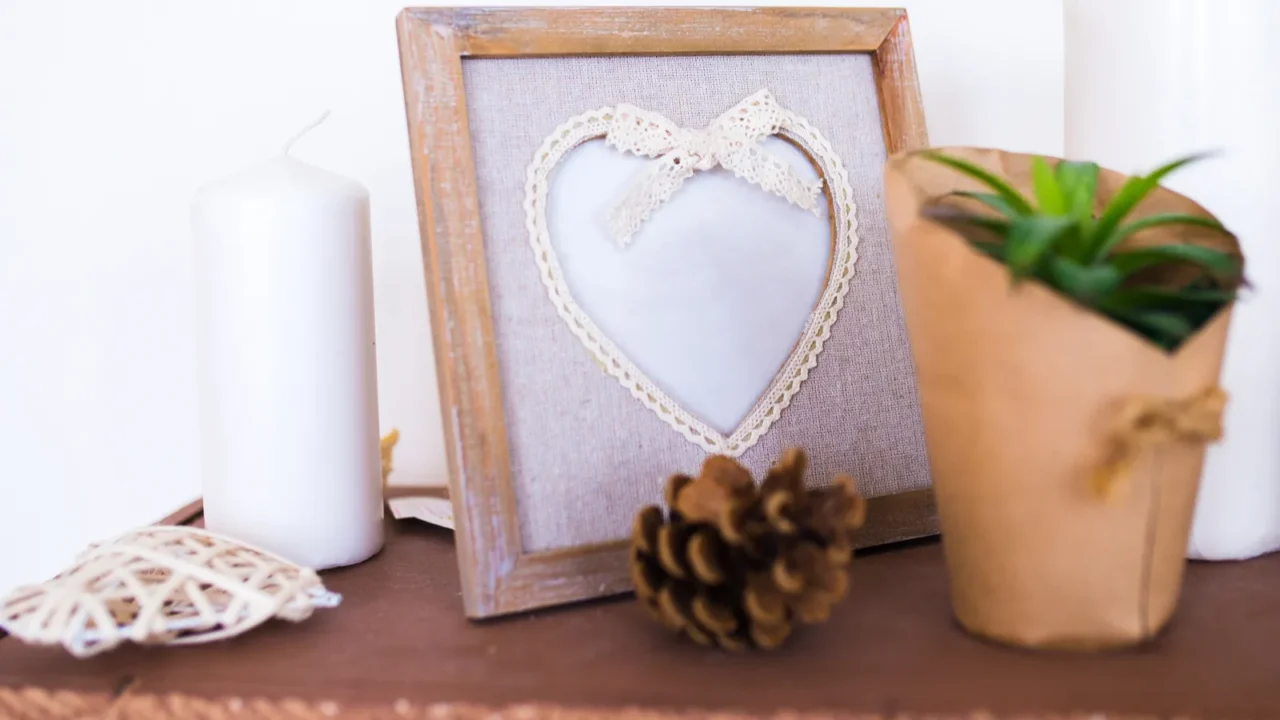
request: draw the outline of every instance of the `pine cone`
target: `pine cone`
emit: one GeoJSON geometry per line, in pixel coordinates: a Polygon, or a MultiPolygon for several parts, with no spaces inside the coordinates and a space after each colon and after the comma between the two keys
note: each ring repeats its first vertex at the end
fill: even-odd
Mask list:
{"type": "Polygon", "coordinates": [[[866,506],[850,476],[838,475],[831,488],[805,490],[803,479],[808,460],[801,449],[791,449],[769,470],[758,489],[747,470],[730,458],[718,455],[707,458],[697,478],[675,474],[666,486],[667,515],[657,506],[646,507],[635,518],[631,547],[631,572],[638,599],[660,623],[705,645],[718,645],[726,649],[771,648],[782,644],[796,622],[817,623],[828,619],[831,606],[847,592],[854,531],[864,523],[866,506]]]}

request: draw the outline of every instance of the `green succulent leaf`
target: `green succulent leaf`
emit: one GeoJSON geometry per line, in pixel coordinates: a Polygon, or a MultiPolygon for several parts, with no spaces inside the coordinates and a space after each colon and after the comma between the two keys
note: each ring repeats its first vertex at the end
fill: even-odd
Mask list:
{"type": "Polygon", "coordinates": [[[1186,319],[1175,313],[1159,311],[1146,311],[1132,314],[1131,320],[1157,331],[1162,334],[1171,338],[1183,338],[1192,331],[1192,327],[1186,319]]]}
{"type": "Polygon", "coordinates": [[[1192,333],[1197,325],[1178,311],[1159,307],[1149,307],[1116,293],[1100,302],[1098,307],[1109,316],[1134,330],[1166,349],[1172,349],[1176,347],[1192,333]]]}
{"type": "Polygon", "coordinates": [[[1007,218],[1013,219],[1023,215],[1009,203],[1004,197],[995,193],[983,193],[967,191],[956,191],[948,194],[952,196],[973,199],[991,208],[1007,218]]]}
{"type": "Polygon", "coordinates": [[[1056,167],[1058,182],[1062,189],[1068,212],[1079,221],[1092,220],[1093,216],[1099,172],[1099,167],[1096,163],[1088,162],[1062,161],[1056,167]]]}
{"type": "Polygon", "coordinates": [[[1132,288],[1119,291],[1104,299],[1099,308],[1168,349],[1173,349],[1206,323],[1226,304],[1234,298],[1234,292],[1229,290],[1207,289],[1132,288]]]}
{"type": "Polygon", "coordinates": [[[1010,226],[1010,222],[1004,219],[975,215],[960,218],[960,222],[964,222],[989,231],[1003,237],[1008,233],[1010,226]]]}
{"type": "Polygon", "coordinates": [[[1192,333],[1194,328],[1185,318],[1175,313],[1151,310],[1153,311],[1135,311],[1119,313],[1117,318],[1125,321],[1141,331],[1150,338],[1166,349],[1171,349],[1179,344],[1192,333]]]}
{"type": "Polygon", "coordinates": [[[971,244],[983,254],[999,262],[1004,263],[1004,251],[1005,247],[1002,243],[979,241],[975,241],[971,244]]]}
{"type": "Polygon", "coordinates": [[[1034,192],[1041,213],[1052,215],[1064,215],[1068,211],[1062,187],[1054,171],[1043,157],[1036,156],[1032,162],[1032,175],[1034,192]]]}
{"type": "Polygon", "coordinates": [[[1118,290],[1123,280],[1123,275],[1116,267],[1109,265],[1086,266],[1065,257],[1056,256],[1049,259],[1048,273],[1054,285],[1064,292],[1086,304],[1090,304],[1118,290]]]}
{"type": "Polygon", "coordinates": [[[1141,231],[1155,227],[1175,225],[1184,225],[1202,227],[1226,233],[1226,229],[1217,219],[1180,213],[1162,213],[1149,216],[1119,227],[1103,245],[1098,250],[1099,257],[1105,256],[1116,248],[1125,239],[1141,231]]]}
{"type": "Polygon", "coordinates": [[[1064,206],[1064,213],[1073,218],[1075,225],[1072,231],[1070,240],[1064,243],[1064,252],[1076,261],[1086,263],[1091,259],[1089,250],[1094,220],[1093,216],[1099,168],[1095,163],[1083,162],[1060,161],[1055,169],[1058,182],[1061,189],[1064,206]]]}
{"type": "Polygon", "coordinates": [[[1070,218],[1037,215],[1018,218],[1012,222],[1006,240],[1004,258],[1014,277],[1019,278],[1033,274],[1045,256],[1064,235],[1071,224],[1070,218]]]}
{"type": "MultiPolygon", "coordinates": [[[[1010,228],[1010,221],[1003,218],[973,214],[963,214],[949,218],[950,224],[957,224],[968,225],[985,230],[996,236],[1003,238],[1007,236],[1010,228]]],[[[993,242],[984,238],[969,236],[970,242],[976,243],[980,242],[1002,246],[1002,243],[993,242]]]]}
{"type": "Polygon", "coordinates": [[[950,167],[984,184],[1004,199],[1006,203],[1020,215],[1028,215],[1033,214],[1034,210],[1029,201],[1010,184],[1005,180],[991,172],[971,162],[934,151],[922,151],[919,156],[950,167]]]}
{"type": "Polygon", "coordinates": [[[1125,217],[1144,199],[1155,190],[1166,176],[1187,165],[1210,156],[1210,154],[1195,154],[1180,158],[1160,167],[1148,174],[1130,177],[1113,197],[1104,209],[1095,226],[1093,236],[1093,259],[1100,257],[1106,249],[1115,246],[1111,239],[1125,217]]]}
{"type": "Polygon", "coordinates": [[[1119,290],[1106,299],[1106,307],[1120,310],[1144,310],[1160,308],[1171,309],[1190,309],[1203,310],[1205,306],[1221,306],[1233,300],[1236,294],[1233,290],[1198,288],[1186,288],[1182,289],[1170,288],[1142,287],[1119,290]]]}
{"type": "Polygon", "coordinates": [[[1241,268],[1237,258],[1227,253],[1211,248],[1195,245],[1172,244],[1112,253],[1106,258],[1106,262],[1119,270],[1123,275],[1127,276],[1144,269],[1158,265],[1179,262],[1197,265],[1214,274],[1230,276],[1238,274],[1241,268]]]}

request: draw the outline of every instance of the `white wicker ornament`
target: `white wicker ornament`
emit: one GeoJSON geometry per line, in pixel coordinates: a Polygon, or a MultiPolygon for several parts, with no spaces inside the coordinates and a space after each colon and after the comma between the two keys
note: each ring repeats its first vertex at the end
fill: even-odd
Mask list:
{"type": "Polygon", "coordinates": [[[142,644],[197,644],[236,636],[274,617],[296,622],[308,618],[315,607],[335,607],[342,598],[326,590],[316,573],[264,551],[200,529],[174,526],[155,526],[133,531],[109,542],[90,546],[72,567],[43,584],[18,589],[0,602],[0,628],[23,642],[41,645],[61,644],[76,657],[88,657],[113,648],[126,641],[142,644]]]}

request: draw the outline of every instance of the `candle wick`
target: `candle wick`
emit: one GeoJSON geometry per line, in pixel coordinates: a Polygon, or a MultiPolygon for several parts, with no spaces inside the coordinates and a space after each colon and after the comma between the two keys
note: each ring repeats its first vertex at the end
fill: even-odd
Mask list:
{"type": "Polygon", "coordinates": [[[294,144],[305,135],[323,123],[330,116],[330,110],[325,110],[320,116],[293,135],[282,147],[282,154],[287,156],[294,144]]]}

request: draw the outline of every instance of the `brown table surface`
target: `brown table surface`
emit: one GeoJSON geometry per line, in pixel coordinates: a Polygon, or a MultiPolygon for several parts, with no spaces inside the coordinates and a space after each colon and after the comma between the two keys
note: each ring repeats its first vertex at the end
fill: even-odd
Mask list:
{"type": "Polygon", "coordinates": [[[300,625],[274,622],[227,642],[184,648],[125,648],[88,660],[76,660],[55,649],[32,649],[11,638],[0,640],[0,688],[36,687],[105,695],[178,693],[189,697],[333,700],[336,706],[423,707],[470,704],[509,710],[516,703],[617,715],[627,708],[694,714],[712,712],[900,715],[993,713],[998,715],[1094,713],[1210,717],[1280,717],[1280,554],[1244,563],[1192,564],[1179,611],[1171,627],[1155,642],[1140,649],[1093,654],[1033,653],[989,645],[963,634],[950,617],[941,547],[934,541],[865,554],[855,562],[851,594],[826,625],[802,629],[783,649],[771,653],[733,654],[701,648],[658,629],[628,597],[478,623],[464,619],[450,532],[406,521],[395,525],[384,552],[362,565],[324,574],[327,586],[345,595],[340,608],[320,611],[300,625]]]}

